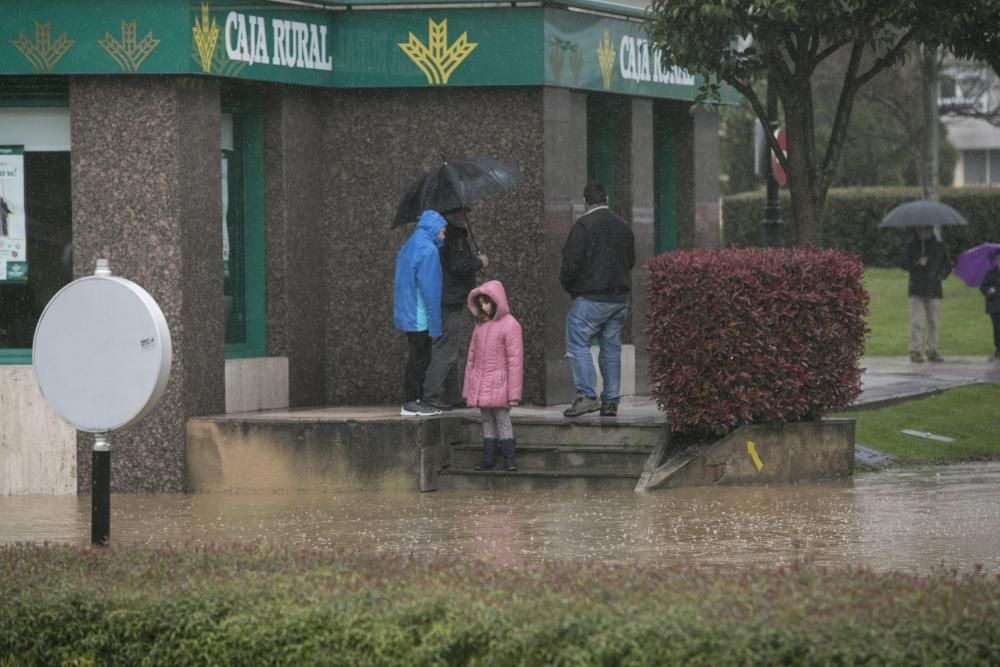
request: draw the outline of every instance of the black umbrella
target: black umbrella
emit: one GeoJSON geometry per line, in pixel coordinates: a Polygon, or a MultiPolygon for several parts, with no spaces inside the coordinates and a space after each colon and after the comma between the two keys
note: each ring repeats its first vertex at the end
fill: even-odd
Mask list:
{"type": "MultiPolygon", "coordinates": [[[[489,194],[509,189],[520,183],[523,177],[515,168],[493,159],[482,158],[464,160],[446,161],[410,185],[401,198],[393,223],[393,227],[414,222],[425,209],[441,212],[464,209],[469,204],[489,194]]],[[[470,237],[475,245],[472,229],[469,224],[470,237]]]]}
{"type": "Polygon", "coordinates": [[[880,223],[878,227],[915,227],[945,225],[964,225],[968,224],[967,220],[957,211],[952,207],[937,201],[929,200],[916,200],[899,205],[889,212],[880,223]]]}

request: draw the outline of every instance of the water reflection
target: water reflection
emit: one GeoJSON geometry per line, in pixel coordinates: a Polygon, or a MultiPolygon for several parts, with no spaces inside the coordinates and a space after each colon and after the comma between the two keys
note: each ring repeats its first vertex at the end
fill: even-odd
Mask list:
{"type": "MultiPolygon", "coordinates": [[[[941,564],[966,569],[978,563],[1000,572],[1000,463],[886,472],[861,476],[852,482],[765,488],[686,489],[642,495],[627,492],[593,494],[541,493],[321,494],[313,495],[115,495],[112,501],[112,542],[117,544],[206,543],[262,541],[318,547],[335,546],[379,552],[430,555],[470,556],[508,565],[549,561],[684,562],[712,565],[764,564],[774,566],[806,561],[821,565],[861,565],[879,569],[925,570],[941,564]]],[[[90,528],[90,497],[30,497],[0,497],[0,544],[25,540],[88,544],[90,528]]]]}

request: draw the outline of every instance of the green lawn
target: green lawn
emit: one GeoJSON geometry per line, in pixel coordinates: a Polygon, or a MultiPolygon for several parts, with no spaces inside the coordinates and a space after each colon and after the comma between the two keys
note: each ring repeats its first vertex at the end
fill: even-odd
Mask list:
{"type": "MultiPolygon", "coordinates": [[[[904,356],[908,354],[908,335],[909,323],[907,289],[908,273],[900,269],[873,269],[866,269],[864,282],[870,297],[870,311],[868,321],[870,332],[865,353],[869,356],[904,356]]],[[[987,356],[993,351],[991,323],[984,311],[984,298],[977,289],[967,287],[953,274],[945,280],[939,327],[939,352],[944,356],[987,356]]]]}
{"type": "Polygon", "coordinates": [[[855,440],[897,457],[899,464],[931,462],[949,463],[970,460],[1000,458],[1000,385],[970,385],[949,390],[940,394],[875,409],[841,413],[830,416],[854,418],[856,422],[855,440]],[[904,429],[930,433],[954,438],[954,443],[945,443],[899,433],[904,429]]]}
{"type": "MultiPolygon", "coordinates": [[[[925,398],[874,409],[831,415],[856,419],[856,440],[892,455],[902,464],[933,462],[946,463],[988,458],[1000,459],[1000,385],[975,385],[955,389],[925,398]],[[954,437],[952,444],[901,434],[903,429],[954,437]]],[[[866,269],[864,282],[870,296],[869,335],[865,352],[867,356],[904,356],[908,354],[908,325],[907,273],[899,269],[866,269]]],[[[939,351],[944,356],[987,356],[993,351],[991,323],[984,312],[983,297],[977,289],[966,287],[956,276],[949,276],[944,285],[939,334],[939,351]]]]}

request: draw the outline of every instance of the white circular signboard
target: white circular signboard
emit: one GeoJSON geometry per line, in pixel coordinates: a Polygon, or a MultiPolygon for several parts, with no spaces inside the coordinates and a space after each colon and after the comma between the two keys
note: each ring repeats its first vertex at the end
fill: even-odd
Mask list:
{"type": "Polygon", "coordinates": [[[160,308],[146,291],[131,281],[112,276],[99,259],[97,275],[76,280],[59,291],[45,307],[36,329],[33,348],[33,364],[36,381],[45,399],[61,418],[80,431],[100,433],[124,429],[140,420],[153,409],[165,390],[170,370],[172,351],[168,326],[160,308]]]}

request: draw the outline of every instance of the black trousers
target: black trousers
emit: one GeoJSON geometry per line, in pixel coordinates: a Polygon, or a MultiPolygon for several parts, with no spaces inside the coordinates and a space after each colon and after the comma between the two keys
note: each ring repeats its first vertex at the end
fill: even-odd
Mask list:
{"type": "Polygon", "coordinates": [[[992,321],[995,352],[1000,353],[1000,313],[990,313],[990,317],[992,321]]]}
{"type": "Polygon", "coordinates": [[[461,389],[458,385],[458,360],[466,309],[465,305],[457,307],[442,307],[442,315],[441,336],[433,340],[430,364],[426,372],[423,389],[424,401],[435,402],[454,403],[461,399],[461,389]]]}
{"type": "Polygon", "coordinates": [[[408,356],[404,374],[404,402],[419,400],[422,396],[422,389],[426,372],[431,359],[432,339],[426,330],[421,332],[407,332],[408,356]]]}

